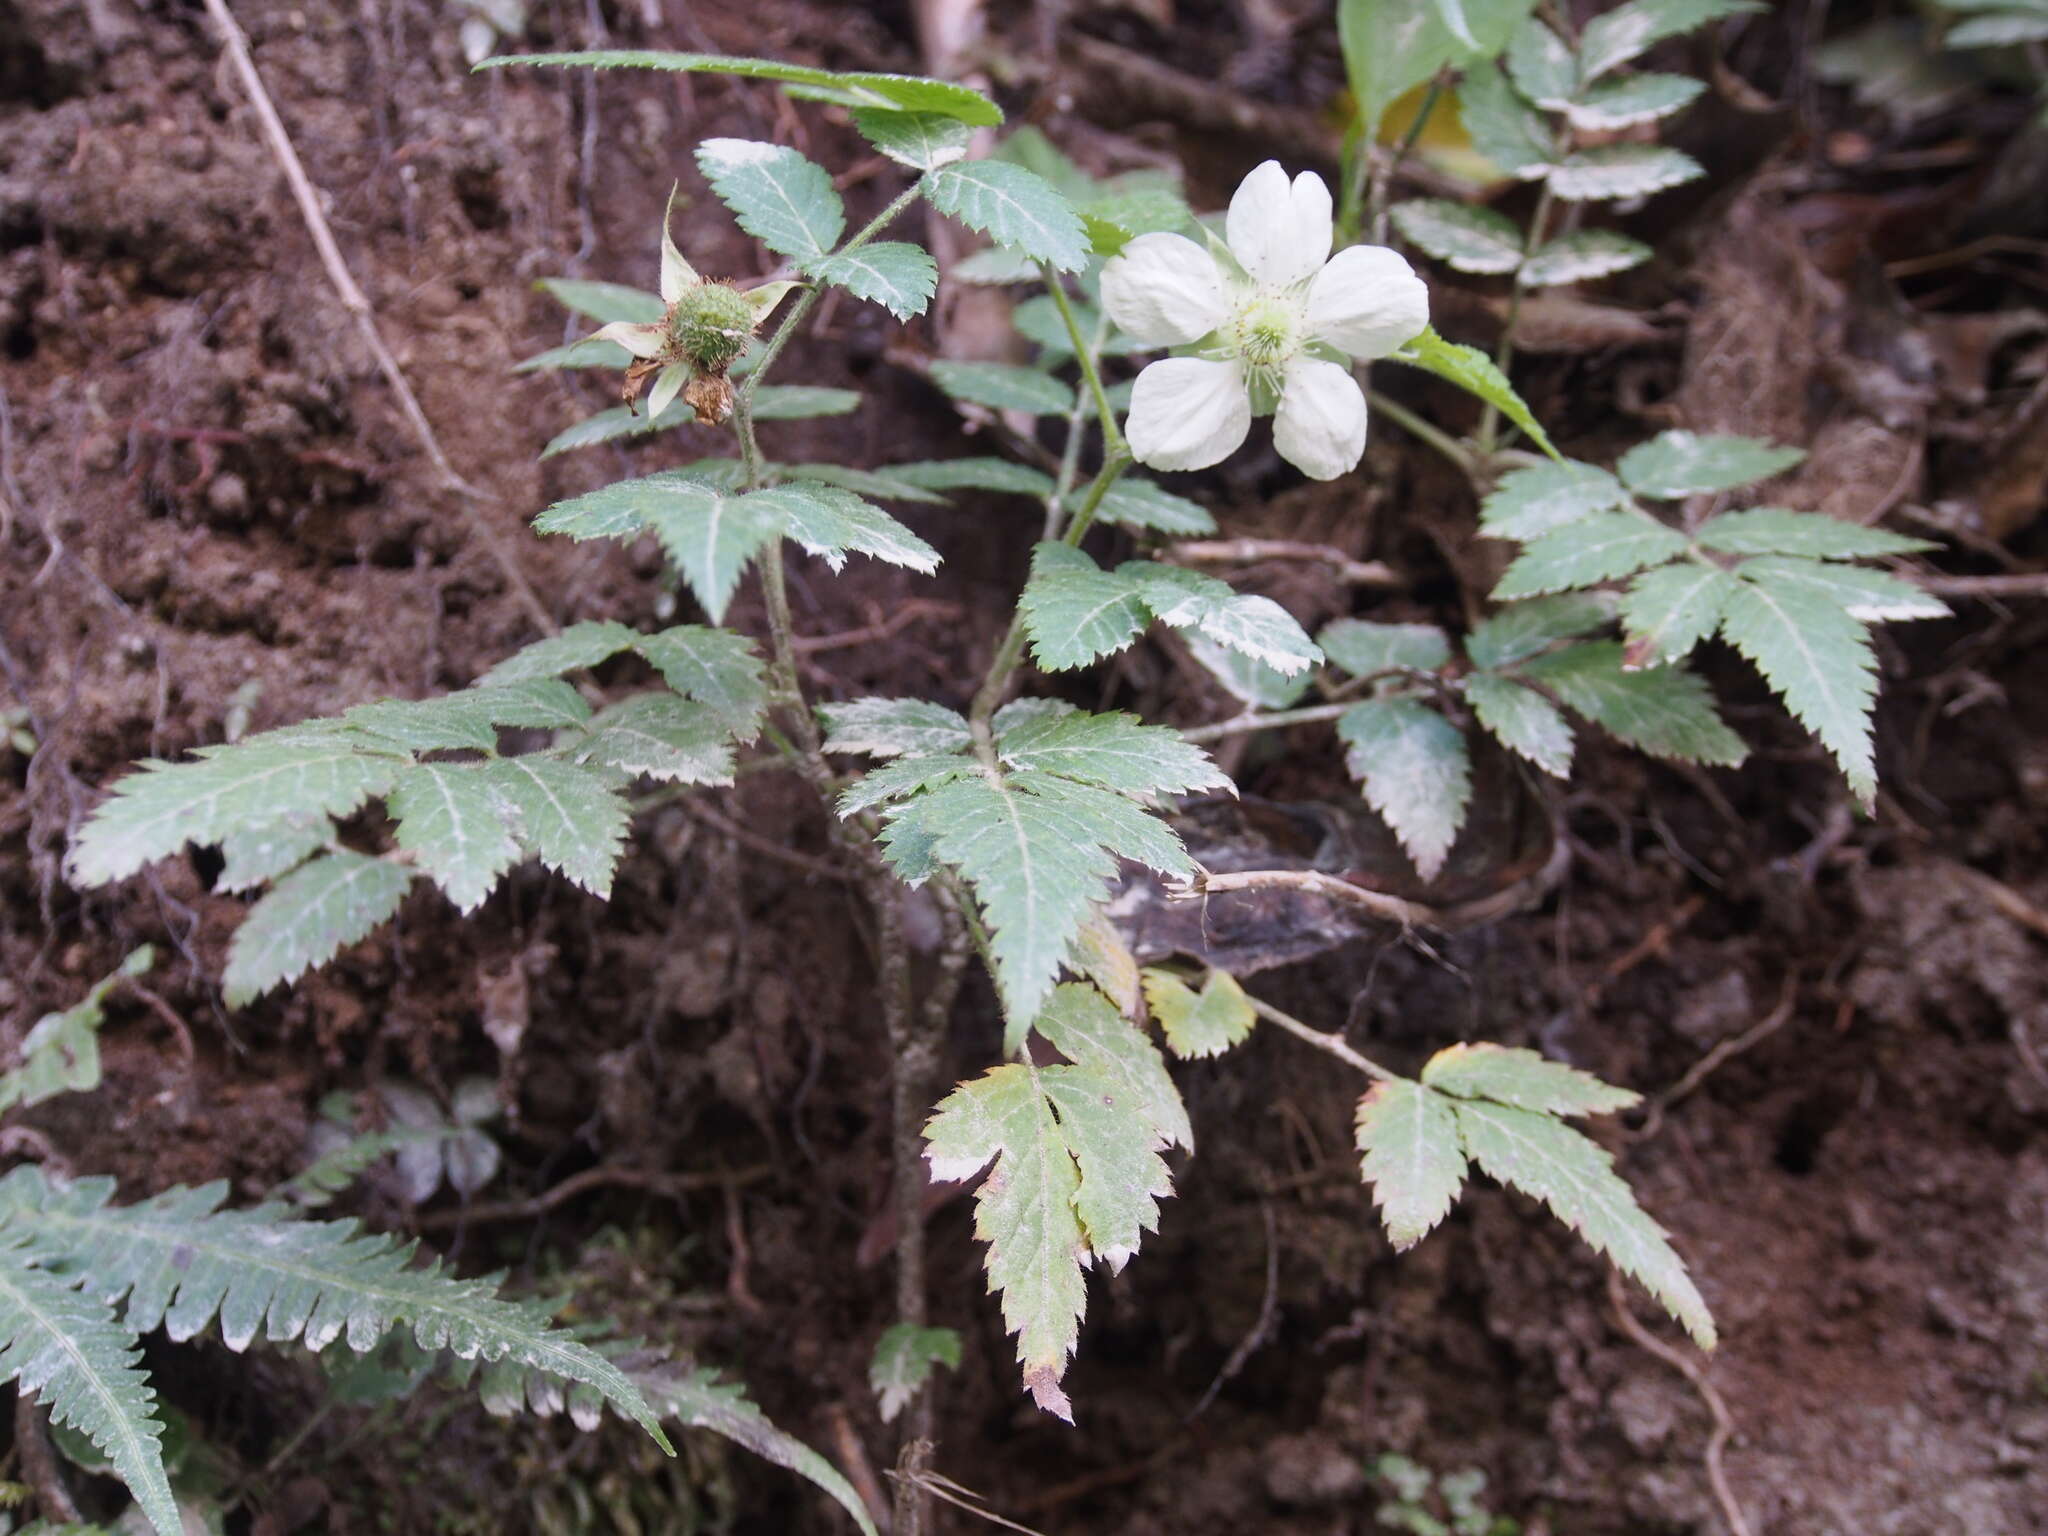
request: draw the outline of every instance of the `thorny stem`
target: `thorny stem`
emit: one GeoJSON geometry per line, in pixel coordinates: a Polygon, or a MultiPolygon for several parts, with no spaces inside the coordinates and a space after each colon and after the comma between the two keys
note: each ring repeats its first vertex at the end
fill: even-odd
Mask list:
{"type": "Polygon", "coordinates": [[[1375,1063],[1355,1050],[1338,1035],[1316,1030],[1256,998],[1247,998],[1256,1014],[1314,1047],[1343,1061],[1377,1081],[1390,1082],[1403,1081],[1400,1075],[1375,1063]]]}

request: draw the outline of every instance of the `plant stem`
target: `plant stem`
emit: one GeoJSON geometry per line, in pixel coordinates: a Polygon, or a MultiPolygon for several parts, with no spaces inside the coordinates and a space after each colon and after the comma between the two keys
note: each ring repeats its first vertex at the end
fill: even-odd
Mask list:
{"type": "Polygon", "coordinates": [[[1338,1035],[1316,1030],[1256,998],[1247,998],[1251,1006],[1258,1015],[1314,1047],[1331,1055],[1378,1081],[1403,1081],[1400,1075],[1375,1063],[1355,1050],[1338,1035]]]}
{"type": "Polygon", "coordinates": [[[1103,435],[1105,461],[1127,452],[1122,436],[1102,382],[1094,347],[1082,336],[1076,314],[1058,273],[1049,266],[1041,266],[1046,286],[1065,325],[1085,382],[1094,399],[1103,435]]]}
{"type": "Polygon", "coordinates": [[[1367,391],[1371,410],[1384,414],[1450,461],[1477,486],[1481,479],[1481,461],[1466,445],[1453,438],[1405,407],[1378,391],[1367,391]]]}
{"type": "Polygon", "coordinates": [[[1210,725],[1183,729],[1180,734],[1191,743],[1205,743],[1262,730],[1335,719],[1356,706],[1355,701],[1301,707],[1268,713],[1247,713],[1210,725]]]}
{"type": "MultiPolygon", "coordinates": [[[[1515,334],[1527,288],[1519,266],[1516,272],[1501,340],[1497,348],[1495,360],[1502,374],[1507,376],[1515,355],[1515,334]]],[[[1553,202],[1551,183],[1546,177],[1523,246],[1524,263],[1540,246],[1553,202]]],[[[1482,456],[1490,456],[1495,447],[1500,415],[1497,407],[1490,403],[1485,407],[1476,440],[1482,456]]]]}
{"type": "Polygon", "coordinates": [[[1445,88],[1446,71],[1441,72],[1432,80],[1412,122],[1393,152],[1385,161],[1373,163],[1369,178],[1368,221],[1370,240],[1375,244],[1385,244],[1387,238],[1388,206],[1393,182],[1401,166],[1419,139],[1445,88]]]}

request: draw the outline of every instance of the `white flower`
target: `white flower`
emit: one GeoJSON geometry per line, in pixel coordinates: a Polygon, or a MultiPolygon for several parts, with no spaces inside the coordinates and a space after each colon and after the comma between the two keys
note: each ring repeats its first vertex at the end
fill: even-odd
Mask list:
{"type": "Polygon", "coordinates": [[[1420,333],[1428,324],[1427,291],[1404,258],[1386,247],[1350,247],[1331,257],[1333,227],[1331,195],[1321,178],[1306,171],[1290,182],[1277,161],[1267,161],[1246,177],[1231,201],[1226,220],[1227,251],[1165,232],[1133,238],[1102,272],[1102,300],[1109,317],[1136,342],[1152,347],[1195,346],[1194,354],[1154,362],[1140,373],[1133,390],[1125,431],[1135,458],[1157,469],[1190,470],[1217,464],[1243,444],[1253,414],[1274,414],[1275,447],[1311,478],[1329,480],[1356,466],[1363,453],[1368,421],[1365,397],[1342,359],[1385,357],[1420,333]]]}

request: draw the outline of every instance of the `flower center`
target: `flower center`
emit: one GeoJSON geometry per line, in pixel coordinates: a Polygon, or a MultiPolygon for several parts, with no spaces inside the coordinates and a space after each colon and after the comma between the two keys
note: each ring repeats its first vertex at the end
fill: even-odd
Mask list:
{"type": "Polygon", "coordinates": [[[1300,306],[1284,295],[1262,294],[1253,298],[1238,314],[1235,325],[1237,353],[1250,368],[1260,371],[1275,370],[1298,350],[1303,317],[1300,306]]]}

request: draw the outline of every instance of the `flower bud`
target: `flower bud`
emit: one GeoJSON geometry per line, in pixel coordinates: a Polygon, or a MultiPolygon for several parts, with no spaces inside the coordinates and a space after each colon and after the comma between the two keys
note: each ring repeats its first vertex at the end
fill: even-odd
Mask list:
{"type": "Polygon", "coordinates": [[[701,283],[684,290],[670,308],[666,321],[674,354],[696,373],[722,375],[743,353],[751,337],[756,319],[755,310],[738,290],[721,283],[701,283]]]}

